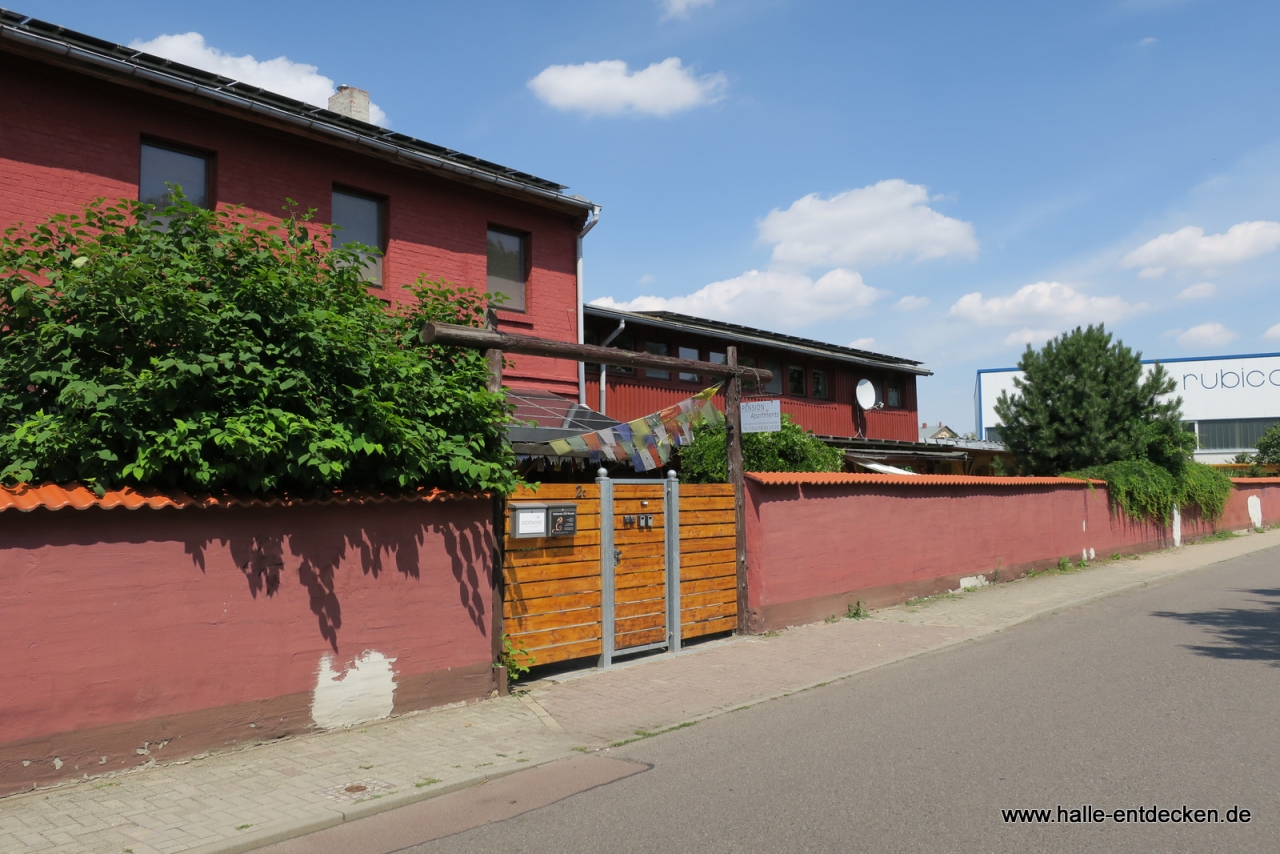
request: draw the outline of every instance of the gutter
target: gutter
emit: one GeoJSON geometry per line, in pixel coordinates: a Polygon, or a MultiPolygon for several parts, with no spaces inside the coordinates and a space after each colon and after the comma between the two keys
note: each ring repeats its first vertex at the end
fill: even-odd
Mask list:
{"type": "MultiPolygon", "coordinates": [[[[577,289],[576,312],[577,344],[581,345],[585,344],[584,329],[584,237],[599,223],[602,207],[584,200],[591,208],[588,221],[578,235],[576,243],[576,278],[577,289]]],[[[585,363],[579,361],[577,364],[578,376],[579,405],[586,407],[586,392],[585,363]]]]}

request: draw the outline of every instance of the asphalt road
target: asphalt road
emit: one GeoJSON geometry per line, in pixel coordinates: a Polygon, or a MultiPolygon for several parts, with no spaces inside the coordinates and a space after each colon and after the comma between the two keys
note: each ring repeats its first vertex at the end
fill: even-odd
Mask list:
{"type": "MultiPolygon", "coordinates": [[[[511,817],[405,849],[414,854],[450,852],[869,851],[919,852],[1280,851],[1280,550],[1273,549],[1017,626],[979,641],[931,654],[625,746],[606,754],[652,768],[511,817]],[[1002,809],[1047,808],[1056,816],[1058,806],[1106,811],[1104,822],[1011,824],[1002,819],[1002,809]],[[1218,809],[1218,823],[1114,822],[1114,809],[1218,809]],[[1224,821],[1232,806],[1250,810],[1249,823],[1224,821]]],[[[468,793],[459,792],[454,809],[467,810],[468,793]]]]}

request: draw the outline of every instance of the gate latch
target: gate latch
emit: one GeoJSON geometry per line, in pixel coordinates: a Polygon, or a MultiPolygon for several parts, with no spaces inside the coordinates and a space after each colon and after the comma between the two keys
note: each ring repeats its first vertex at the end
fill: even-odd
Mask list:
{"type": "Polygon", "coordinates": [[[620,549],[615,548],[613,558],[614,556],[614,564],[617,565],[622,560],[622,555],[620,549]]]}

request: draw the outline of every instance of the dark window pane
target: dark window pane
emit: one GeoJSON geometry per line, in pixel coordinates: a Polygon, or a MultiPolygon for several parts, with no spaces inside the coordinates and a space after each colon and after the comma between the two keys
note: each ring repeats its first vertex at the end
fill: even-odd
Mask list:
{"type": "Polygon", "coordinates": [[[816,370],[812,372],[812,391],[813,397],[820,399],[829,399],[829,391],[827,383],[827,375],[825,371],[816,370]]]}
{"type": "Polygon", "coordinates": [[[771,372],[772,377],[765,385],[764,389],[766,393],[775,394],[781,394],[783,386],[782,367],[780,362],[764,361],[761,367],[771,372]]]}
{"type": "MultiPolygon", "coordinates": [[[[646,342],[645,347],[645,352],[655,355],[665,356],[669,355],[669,349],[667,343],[653,342],[646,342]]],[[[670,380],[670,372],[666,370],[656,369],[645,369],[645,376],[649,378],[670,380]]]]}
{"type": "Polygon", "coordinates": [[[364,253],[365,262],[362,274],[366,281],[380,286],[382,282],[384,241],[383,228],[382,203],[378,200],[338,191],[332,193],[332,219],[335,226],[333,241],[335,247],[354,243],[369,247],[377,251],[364,253]]]}
{"type": "Polygon", "coordinates": [[[886,405],[889,407],[901,407],[901,387],[896,383],[888,383],[886,386],[886,405]]]}
{"type": "MultiPolygon", "coordinates": [[[[756,381],[749,375],[742,376],[742,391],[746,393],[754,393],[758,391],[756,381]]],[[[756,360],[752,357],[740,357],[739,364],[744,367],[756,367],[756,360]]],[[[712,361],[714,361],[714,357],[721,354],[712,353],[712,361]]]]}
{"type": "Polygon", "coordinates": [[[1280,418],[1261,418],[1257,419],[1205,420],[1198,421],[1199,448],[1207,450],[1256,450],[1257,442],[1270,427],[1280,422],[1280,418]]]}
{"type": "Polygon", "coordinates": [[[805,371],[802,366],[797,366],[791,365],[788,370],[788,389],[790,394],[796,396],[806,396],[806,386],[805,371]]]}
{"type": "Polygon", "coordinates": [[[523,311],[527,308],[525,289],[527,276],[528,236],[496,230],[489,228],[487,242],[488,267],[487,292],[504,294],[508,299],[500,306],[505,309],[523,311]]]}
{"type": "Polygon", "coordinates": [[[209,208],[208,177],[209,158],[144,143],[141,147],[141,160],[139,190],[139,200],[161,208],[171,204],[171,188],[179,188],[192,205],[209,208]]]}
{"type": "MultiPolygon", "coordinates": [[[[610,346],[617,349],[631,351],[635,351],[634,342],[632,338],[628,336],[621,336],[613,340],[610,346]]],[[[628,366],[609,366],[609,374],[616,374],[634,375],[635,369],[628,366]]]]}
{"type": "MultiPolygon", "coordinates": [[[[678,352],[679,358],[693,360],[699,360],[700,352],[697,348],[679,347],[678,352]]],[[[700,376],[694,373],[680,372],[679,379],[683,381],[696,383],[700,381],[700,376]]]]}

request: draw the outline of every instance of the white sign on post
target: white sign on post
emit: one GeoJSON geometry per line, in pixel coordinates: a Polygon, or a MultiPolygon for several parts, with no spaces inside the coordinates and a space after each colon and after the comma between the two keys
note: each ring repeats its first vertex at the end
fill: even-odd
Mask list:
{"type": "Polygon", "coordinates": [[[740,404],[742,433],[753,433],[776,432],[781,430],[780,400],[775,400],[745,401],[740,404]]]}

